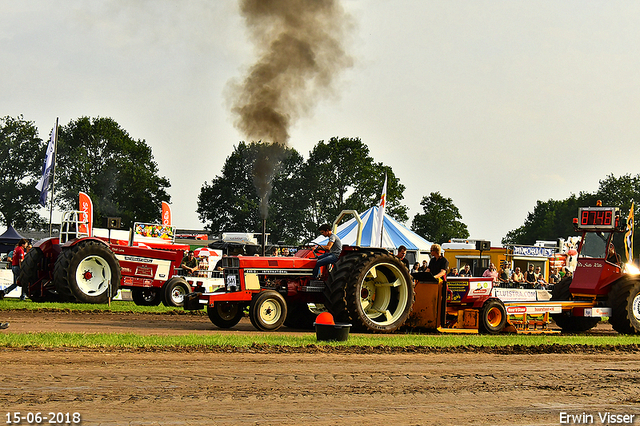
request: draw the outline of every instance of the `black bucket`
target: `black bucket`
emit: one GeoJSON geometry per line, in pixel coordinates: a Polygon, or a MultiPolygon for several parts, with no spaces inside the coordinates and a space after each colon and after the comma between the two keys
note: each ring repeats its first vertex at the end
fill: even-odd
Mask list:
{"type": "Polygon", "coordinates": [[[319,341],[346,341],[348,340],[351,324],[324,324],[314,323],[317,339],[319,341]]]}

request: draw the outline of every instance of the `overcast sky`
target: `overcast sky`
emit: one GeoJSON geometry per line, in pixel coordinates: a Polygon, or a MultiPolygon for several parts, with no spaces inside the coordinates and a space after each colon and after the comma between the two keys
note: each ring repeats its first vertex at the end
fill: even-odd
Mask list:
{"type": "MultiPolygon", "coordinates": [[[[454,201],[473,238],[490,240],[496,245],[507,232],[521,225],[538,200],[562,199],[581,191],[594,191],[606,175],[638,174],[637,146],[640,139],[640,30],[640,1],[509,1],[343,0],[342,4],[353,20],[353,28],[344,43],[355,64],[337,77],[334,94],[321,99],[292,129],[289,144],[306,158],[316,142],[334,137],[358,137],[369,146],[373,158],[391,167],[406,187],[403,203],[410,207],[409,218],[421,212],[421,197],[437,191],[454,201]]],[[[224,160],[243,137],[236,128],[224,94],[230,80],[241,78],[256,57],[235,0],[159,0],[97,1],[0,0],[0,114],[33,120],[45,140],[58,117],[62,125],[83,116],[113,118],[135,139],[143,139],[151,146],[161,174],[169,178],[174,225],[183,228],[202,228],[196,213],[198,195],[202,184],[220,174],[224,160]]]]}

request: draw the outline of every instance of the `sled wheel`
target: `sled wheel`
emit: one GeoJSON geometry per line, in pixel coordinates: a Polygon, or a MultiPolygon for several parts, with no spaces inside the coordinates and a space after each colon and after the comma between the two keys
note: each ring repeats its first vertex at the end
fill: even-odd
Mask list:
{"type": "Polygon", "coordinates": [[[284,326],[291,328],[311,330],[314,328],[313,324],[317,315],[317,314],[311,311],[309,304],[302,302],[292,302],[287,304],[287,316],[284,322],[284,326]]]}
{"type": "Polygon", "coordinates": [[[489,299],[484,304],[480,312],[480,332],[488,334],[498,334],[503,330],[506,324],[507,318],[506,310],[503,303],[499,300],[495,299],[489,299]]]}
{"type": "MultiPolygon", "coordinates": [[[[564,312],[559,314],[551,314],[551,316],[559,327],[565,332],[583,332],[595,327],[600,320],[598,317],[584,317],[574,316],[569,313],[564,312]]],[[[570,291],[570,286],[572,281],[572,277],[565,277],[553,287],[551,301],[560,300],[574,300],[570,291]]]]}
{"type": "Polygon", "coordinates": [[[609,304],[612,309],[612,314],[608,321],[618,333],[625,334],[640,334],[640,281],[634,280],[621,280],[613,284],[612,288],[609,294],[609,304]]]}
{"type": "Polygon", "coordinates": [[[141,306],[156,306],[160,304],[161,298],[159,289],[155,288],[132,288],[131,291],[132,298],[135,304],[141,306]]]}
{"type": "Polygon", "coordinates": [[[212,323],[218,327],[227,329],[235,326],[244,316],[244,307],[242,304],[233,302],[215,302],[213,306],[207,306],[207,312],[208,316],[212,323]]]}
{"type": "Polygon", "coordinates": [[[115,296],[119,288],[121,276],[119,263],[110,248],[103,243],[95,240],[84,240],[62,251],[56,262],[54,273],[54,282],[56,289],[61,296],[67,299],[74,299],[82,303],[106,303],[109,298],[109,285],[111,285],[111,297],[115,296]]]}
{"type": "Polygon", "coordinates": [[[344,257],[337,262],[328,280],[329,295],[327,307],[337,321],[344,321],[343,305],[346,309],[348,318],[353,324],[354,328],[367,330],[375,332],[393,332],[403,325],[412,310],[415,296],[413,282],[406,267],[397,257],[382,251],[358,252],[344,257]]]}
{"type": "Polygon", "coordinates": [[[282,295],[276,291],[272,290],[267,290],[261,292],[252,299],[249,312],[250,319],[254,327],[261,331],[271,331],[276,330],[282,326],[287,315],[287,305],[282,295]]]}
{"type": "Polygon", "coordinates": [[[173,277],[166,282],[163,287],[163,292],[164,296],[162,299],[163,305],[170,307],[182,307],[184,304],[184,297],[192,291],[187,281],[182,277],[173,277]]]}

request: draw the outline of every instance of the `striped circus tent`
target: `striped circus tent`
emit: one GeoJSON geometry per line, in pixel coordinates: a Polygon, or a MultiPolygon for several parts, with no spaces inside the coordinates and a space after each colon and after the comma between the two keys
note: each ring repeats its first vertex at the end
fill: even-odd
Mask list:
{"type": "MultiPolygon", "coordinates": [[[[404,245],[410,251],[428,251],[432,243],[426,240],[407,228],[389,215],[385,214],[383,221],[383,234],[382,242],[383,248],[390,250],[396,250],[400,245],[404,245]]],[[[363,223],[361,242],[360,246],[365,247],[370,247],[375,238],[376,233],[380,232],[376,220],[378,207],[374,206],[359,215],[363,223]]],[[[358,223],[354,217],[349,220],[339,225],[337,229],[337,234],[344,245],[356,245],[358,223]]],[[[312,241],[315,243],[324,245],[328,242],[328,238],[321,236],[312,241]]]]}

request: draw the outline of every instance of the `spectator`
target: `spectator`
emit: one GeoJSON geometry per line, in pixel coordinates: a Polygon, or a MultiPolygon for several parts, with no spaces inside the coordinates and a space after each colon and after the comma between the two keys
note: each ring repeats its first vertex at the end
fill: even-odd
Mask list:
{"type": "Polygon", "coordinates": [[[546,289],[547,288],[547,284],[542,273],[540,273],[537,277],[536,288],[542,289],[546,289]]]}
{"type": "MultiPolygon", "coordinates": [[[[542,278],[543,282],[544,280],[544,275],[541,271],[541,266],[540,268],[539,266],[535,268],[536,280],[537,281],[538,281],[542,278]]],[[[545,282],[546,284],[546,281],[545,282]]]]}
{"type": "Polygon", "coordinates": [[[420,271],[425,273],[428,267],[428,262],[425,260],[423,260],[422,265],[420,267],[420,271]]]}
{"type": "Polygon", "coordinates": [[[462,270],[459,271],[459,276],[462,277],[471,277],[472,275],[469,264],[465,264],[462,270]]]}
{"type": "Polygon", "coordinates": [[[526,283],[532,285],[532,286],[536,284],[537,278],[537,277],[534,270],[534,266],[533,264],[529,264],[528,269],[525,274],[524,277],[526,283]]]}
{"type": "Polygon", "coordinates": [[[194,256],[194,250],[189,250],[188,254],[183,257],[180,267],[185,271],[187,275],[193,275],[198,268],[198,260],[194,256]]]}
{"type": "Polygon", "coordinates": [[[494,264],[490,262],[490,265],[488,269],[484,271],[483,276],[483,277],[492,278],[493,283],[497,283],[498,281],[498,273],[496,268],[494,264]]]}
{"type": "MultiPolygon", "coordinates": [[[[28,244],[27,240],[23,238],[18,243],[13,251],[12,262],[13,284],[3,291],[0,298],[2,298],[19,286],[18,281],[23,260],[24,260],[25,250],[28,244]]],[[[26,294],[23,290],[19,300],[25,300],[26,294]]]]}
{"type": "Polygon", "coordinates": [[[451,268],[450,273],[447,275],[450,277],[459,277],[459,273],[457,268],[451,268]]]}
{"type": "Polygon", "coordinates": [[[222,258],[218,260],[214,268],[214,270],[219,271],[223,271],[222,264],[222,258]]]}
{"type": "Polygon", "coordinates": [[[511,276],[511,281],[515,283],[523,283],[524,281],[524,277],[522,273],[521,274],[521,269],[518,267],[517,266],[511,276]]]}
{"type": "Polygon", "coordinates": [[[446,279],[446,273],[449,267],[449,263],[447,259],[442,255],[442,251],[441,246],[437,244],[433,244],[430,251],[432,256],[430,261],[428,265],[427,272],[429,272],[437,279],[446,279]]]}
{"type": "Polygon", "coordinates": [[[548,284],[553,285],[559,282],[560,278],[558,274],[558,270],[557,268],[553,268],[549,277],[548,284]]]}
{"type": "Polygon", "coordinates": [[[412,273],[420,272],[421,267],[419,262],[416,262],[413,266],[411,270],[411,274],[412,273]]]}
{"type": "Polygon", "coordinates": [[[288,256],[290,255],[289,250],[287,247],[283,247],[285,248],[282,248],[281,253],[282,256],[288,256]]]}
{"type": "Polygon", "coordinates": [[[403,244],[398,247],[398,251],[397,256],[406,267],[408,271],[410,269],[408,260],[405,258],[407,249],[403,244]]]}
{"type": "Polygon", "coordinates": [[[564,277],[568,277],[571,278],[573,274],[572,275],[572,271],[567,267],[564,268],[565,275],[564,273],[564,277]]]}
{"type": "Polygon", "coordinates": [[[511,271],[509,268],[509,264],[505,262],[502,265],[502,266],[501,270],[499,274],[499,281],[502,283],[507,283],[510,281],[511,271]]]}
{"type": "Polygon", "coordinates": [[[198,261],[198,276],[201,277],[208,277],[208,271],[209,267],[208,256],[204,255],[201,255],[199,260],[198,261]]]}

